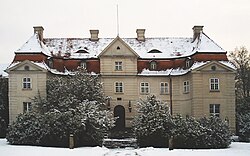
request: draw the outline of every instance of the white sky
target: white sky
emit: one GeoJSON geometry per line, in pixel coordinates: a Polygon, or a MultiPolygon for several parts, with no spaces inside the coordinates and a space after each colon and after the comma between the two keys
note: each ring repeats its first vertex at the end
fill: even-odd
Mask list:
{"type": "Polygon", "coordinates": [[[195,25],[204,25],[204,32],[227,51],[233,51],[235,47],[246,46],[250,52],[250,0],[0,0],[0,63],[10,63],[14,57],[14,51],[21,47],[30,37],[33,33],[33,26],[41,25],[45,28],[44,37],[89,37],[89,29],[100,29],[99,37],[116,37],[117,34],[116,5],[119,4],[119,23],[120,27],[119,36],[124,37],[136,37],[136,28],[146,28],[146,37],[192,37],[192,27],[195,25]]]}

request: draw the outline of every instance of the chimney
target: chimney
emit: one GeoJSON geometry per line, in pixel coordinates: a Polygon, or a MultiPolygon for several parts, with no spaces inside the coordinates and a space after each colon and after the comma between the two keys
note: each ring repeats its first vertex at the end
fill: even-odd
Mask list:
{"type": "Polygon", "coordinates": [[[33,27],[34,29],[34,34],[37,33],[39,37],[39,40],[42,41],[43,41],[43,34],[44,28],[41,26],[35,26],[33,27]]]}
{"type": "Polygon", "coordinates": [[[98,41],[99,40],[98,36],[99,32],[99,30],[90,30],[91,37],[90,38],[91,41],[98,41]]]}
{"type": "Polygon", "coordinates": [[[203,27],[205,26],[194,26],[193,29],[193,41],[198,37],[199,37],[202,32],[203,32],[203,27]]]}
{"type": "Polygon", "coordinates": [[[136,30],[137,36],[137,40],[140,41],[145,41],[145,29],[138,29],[136,30]]]}

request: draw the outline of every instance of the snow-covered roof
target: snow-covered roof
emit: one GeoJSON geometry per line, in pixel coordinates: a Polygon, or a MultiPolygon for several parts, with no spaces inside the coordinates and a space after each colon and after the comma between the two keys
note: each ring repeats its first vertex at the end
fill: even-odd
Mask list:
{"type": "Polygon", "coordinates": [[[8,64],[0,64],[0,76],[5,77],[9,76],[8,75],[4,70],[8,67],[8,64]]]}
{"type": "Polygon", "coordinates": [[[198,36],[194,42],[194,44],[198,44],[195,47],[194,51],[201,52],[211,52],[216,53],[227,52],[216,43],[211,39],[204,33],[201,33],[199,37],[198,36]]]}
{"type": "Polygon", "coordinates": [[[88,38],[46,38],[48,39],[44,39],[44,41],[50,52],[51,52],[54,54],[58,54],[59,51],[62,55],[63,55],[67,53],[70,53],[70,58],[80,59],[87,58],[97,58],[100,53],[112,42],[114,38],[101,38],[97,41],[90,41],[90,39],[88,38]],[[79,51],[81,51],[86,51],[83,53],[79,51]]]}
{"type": "MultiPolygon", "coordinates": [[[[135,38],[120,38],[137,53],[140,58],[144,58],[148,59],[155,58],[161,58],[165,59],[172,58],[185,57],[190,56],[197,52],[209,52],[216,53],[214,52],[223,53],[227,52],[219,46],[205,34],[201,33],[199,37],[198,36],[194,42],[192,38],[146,38],[145,41],[139,41],[135,38]]],[[[92,58],[97,58],[100,53],[115,39],[113,38],[101,38],[97,41],[92,41],[88,38],[48,38],[44,40],[45,44],[48,48],[48,52],[49,51],[56,55],[59,53],[63,56],[67,54],[71,58],[77,59],[92,58]]]]}
{"type": "Polygon", "coordinates": [[[47,46],[45,45],[44,44],[44,43],[39,40],[39,37],[37,33],[34,33],[34,35],[30,37],[30,38],[22,47],[15,51],[15,53],[42,53],[48,56],[50,56],[50,53],[47,46]]]}
{"type": "MultiPolygon", "coordinates": [[[[148,69],[143,69],[142,72],[137,75],[146,76],[171,76],[169,75],[174,76],[179,76],[184,75],[193,70],[198,69],[198,68],[211,62],[212,61],[206,61],[204,62],[195,62],[190,68],[186,69],[180,68],[174,69],[170,69],[159,71],[151,71],[148,69]]],[[[235,66],[230,62],[226,61],[217,61],[220,63],[230,68],[235,70],[235,66]]]]}

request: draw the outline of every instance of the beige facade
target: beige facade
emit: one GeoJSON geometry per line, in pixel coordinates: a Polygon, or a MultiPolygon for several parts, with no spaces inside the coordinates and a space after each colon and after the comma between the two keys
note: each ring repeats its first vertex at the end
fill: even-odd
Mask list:
{"type": "Polygon", "coordinates": [[[15,120],[18,115],[19,114],[24,112],[25,108],[24,103],[28,103],[36,96],[37,96],[39,92],[41,96],[45,97],[46,95],[46,85],[47,75],[48,71],[31,62],[27,60],[19,64],[8,69],[7,71],[9,74],[9,117],[10,123],[15,120]],[[24,81],[23,83],[24,78],[29,78],[30,82],[30,86],[24,87],[24,81]]]}
{"type": "Polygon", "coordinates": [[[155,95],[159,99],[166,102],[166,104],[170,105],[170,77],[172,80],[172,106],[173,114],[181,114],[184,116],[191,116],[199,118],[201,117],[210,115],[210,104],[219,104],[219,116],[223,119],[228,120],[230,125],[230,130],[235,130],[235,98],[234,85],[235,71],[219,62],[220,61],[213,61],[202,66],[183,75],[170,76],[154,75],[137,75],[137,58],[138,56],[122,42],[117,38],[110,46],[106,48],[104,52],[100,54],[101,70],[101,77],[103,84],[105,95],[111,97],[110,103],[110,107],[114,112],[114,108],[118,105],[122,105],[125,109],[125,113],[126,125],[127,127],[131,126],[131,122],[136,113],[136,106],[140,98],[144,99],[149,95],[155,95]],[[214,91],[210,89],[210,78],[217,78],[219,81],[219,89],[214,91]],[[141,83],[148,83],[149,93],[141,93],[141,83]],[[168,93],[161,93],[161,83],[165,83],[164,82],[168,84],[168,93]],[[122,82],[122,92],[116,92],[116,82],[122,82]],[[116,70],[115,63],[117,62],[122,62],[122,70],[116,70]],[[189,81],[189,91],[185,92],[184,89],[184,82],[189,81]],[[129,108],[130,103],[132,108],[130,113],[129,108]],[[116,50],[118,46],[120,49],[116,50]]]}
{"type": "MultiPolygon", "coordinates": [[[[124,114],[124,123],[126,127],[130,127],[132,120],[137,112],[137,103],[140,99],[144,99],[149,95],[154,95],[160,100],[164,101],[168,105],[172,104],[172,110],[174,115],[179,114],[183,116],[191,116],[199,118],[213,114],[218,116],[222,119],[228,121],[232,131],[235,131],[235,71],[233,67],[229,65],[226,56],[226,52],[212,41],[208,36],[202,33],[202,27],[198,26],[199,30],[194,29],[194,38],[186,38],[182,39],[174,38],[159,38],[148,40],[145,36],[145,29],[137,30],[137,39],[122,39],[119,36],[113,39],[108,38],[101,40],[98,37],[99,30],[91,30],[91,39],[81,39],[77,40],[69,39],[49,39],[44,42],[39,41],[38,37],[34,36],[17,53],[20,57],[15,59],[25,58],[28,52],[32,56],[40,56],[40,53],[46,50],[45,43],[52,49],[74,49],[74,45],[79,46],[81,42],[80,51],[85,50],[83,54],[75,52],[70,59],[69,51],[66,58],[61,56],[61,52],[54,64],[66,68],[66,62],[64,65],[64,60],[69,61],[82,59],[84,61],[94,58],[99,63],[100,67],[96,67],[99,71],[100,78],[103,83],[104,94],[111,98],[107,103],[107,107],[116,114],[116,109],[119,108],[118,117],[121,112],[124,114]],[[162,71],[158,70],[148,70],[148,72],[140,71],[148,65],[141,65],[140,62],[147,61],[149,65],[152,60],[158,62],[161,66],[162,71]],[[182,65],[186,59],[191,60],[190,66],[186,67],[182,65]],[[201,49],[207,45],[212,48],[210,54],[209,49],[201,49]],[[34,43],[43,46],[34,48],[34,43]],[[102,49],[97,54],[96,49],[102,49]],[[88,45],[89,47],[81,47],[83,45],[88,45]],[[183,63],[175,65],[178,61],[183,63]],[[32,52],[38,49],[37,53],[32,52]],[[33,49],[28,48],[31,45],[33,49]],[[178,48],[174,48],[180,44],[178,48]]],[[[10,122],[15,120],[17,115],[24,112],[24,103],[29,101],[40,92],[41,96],[46,96],[46,80],[49,73],[57,70],[50,65],[53,55],[50,57],[43,55],[47,60],[41,60],[36,62],[27,60],[14,62],[7,70],[9,74],[9,88],[10,122]],[[24,80],[30,82],[30,87],[24,88],[24,80]]],[[[39,29],[42,37],[43,29],[39,29]]]]}

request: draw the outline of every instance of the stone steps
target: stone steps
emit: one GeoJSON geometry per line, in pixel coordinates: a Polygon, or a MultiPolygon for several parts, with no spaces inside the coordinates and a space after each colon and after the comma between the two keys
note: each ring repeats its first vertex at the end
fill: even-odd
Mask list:
{"type": "Polygon", "coordinates": [[[133,138],[116,139],[111,139],[107,138],[108,139],[103,139],[103,144],[101,145],[107,148],[126,148],[128,147],[135,148],[139,147],[137,145],[137,139],[133,138]]]}

